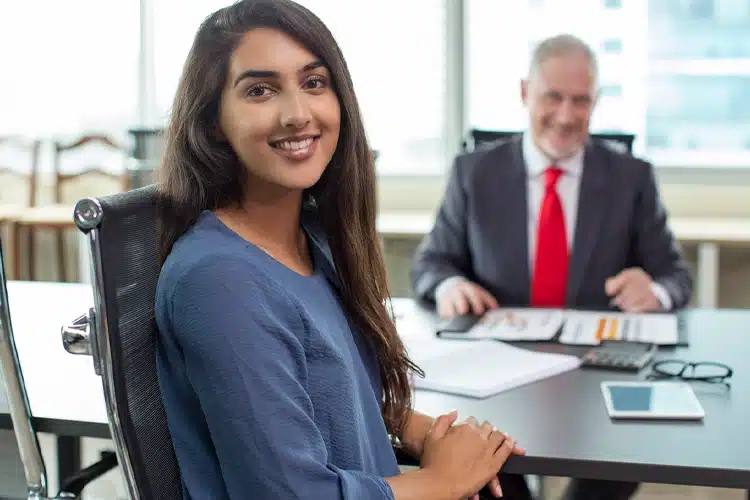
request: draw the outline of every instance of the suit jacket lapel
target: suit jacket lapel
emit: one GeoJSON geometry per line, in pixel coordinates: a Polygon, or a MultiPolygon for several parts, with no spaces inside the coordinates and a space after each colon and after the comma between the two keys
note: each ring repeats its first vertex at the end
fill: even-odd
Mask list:
{"type": "Polygon", "coordinates": [[[503,168],[497,168],[501,173],[502,177],[492,188],[495,192],[498,238],[499,243],[497,248],[505,248],[507,253],[498,257],[501,262],[507,262],[506,273],[508,283],[512,283],[516,287],[523,304],[530,303],[530,282],[528,216],[528,203],[527,199],[528,183],[526,167],[523,157],[521,136],[514,138],[511,150],[512,157],[503,168]]]}
{"type": "Polygon", "coordinates": [[[580,187],[574,238],[569,270],[568,286],[566,293],[566,300],[569,305],[574,304],[583,280],[591,253],[597,243],[609,204],[608,164],[605,157],[599,153],[593,146],[587,145],[584,155],[584,161],[580,187]]]}

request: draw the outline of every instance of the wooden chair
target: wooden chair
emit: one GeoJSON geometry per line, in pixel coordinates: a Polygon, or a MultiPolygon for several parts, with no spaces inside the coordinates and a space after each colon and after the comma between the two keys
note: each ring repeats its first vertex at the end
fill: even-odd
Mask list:
{"type": "MultiPolygon", "coordinates": [[[[29,239],[33,247],[36,231],[41,229],[54,230],[58,269],[58,279],[65,282],[68,278],[66,270],[65,234],[76,227],[73,221],[73,209],[76,202],[83,197],[92,196],[101,196],[129,190],[129,181],[126,168],[127,150],[110,138],[102,135],[87,135],[69,144],[55,142],[53,160],[54,180],[51,204],[43,204],[25,212],[18,220],[18,228],[27,231],[29,239]]],[[[34,280],[36,276],[34,259],[28,259],[29,280],[34,280]]]]}
{"type": "Polygon", "coordinates": [[[15,226],[17,220],[23,212],[36,204],[38,163],[41,143],[36,140],[31,141],[12,136],[0,137],[0,196],[0,228],[7,233],[7,240],[11,255],[11,270],[9,279],[19,279],[19,272],[21,259],[20,252],[20,244],[15,226]]]}

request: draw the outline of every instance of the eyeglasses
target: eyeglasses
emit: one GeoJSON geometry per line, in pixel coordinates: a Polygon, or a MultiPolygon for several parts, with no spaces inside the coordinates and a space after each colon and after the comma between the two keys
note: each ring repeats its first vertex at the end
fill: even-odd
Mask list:
{"type": "Polygon", "coordinates": [[[678,378],[687,381],[697,381],[720,384],[730,387],[730,383],[726,380],[732,377],[733,371],[729,366],[720,363],[712,362],[688,362],[680,360],[662,360],[655,362],[652,366],[652,371],[647,378],[652,379],[673,379],[678,378]]]}

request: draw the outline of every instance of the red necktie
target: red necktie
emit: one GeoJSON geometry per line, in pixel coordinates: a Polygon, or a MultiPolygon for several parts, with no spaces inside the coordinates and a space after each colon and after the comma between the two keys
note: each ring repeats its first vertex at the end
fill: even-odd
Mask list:
{"type": "Polygon", "coordinates": [[[531,305],[535,307],[542,307],[559,308],[564,306],[568,269],[568,249],[562,204],[556,190],[557,181],[563,172],[560,168],[550,167],[545,172],[545,191],[538,219],[536,249],[532,283],[531,305]]]}

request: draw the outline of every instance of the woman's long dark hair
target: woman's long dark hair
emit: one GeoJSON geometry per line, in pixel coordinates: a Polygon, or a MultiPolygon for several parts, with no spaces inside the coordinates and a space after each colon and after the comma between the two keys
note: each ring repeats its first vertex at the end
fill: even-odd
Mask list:
{"type": "Polygon", "coordinates": [[[320,224],[327,235],[342,287],[341,297],[347,314],[368,339],[377,356],[383,388],[383,416],[390,433],[401,436],[411,404],[409,371],[420,371],[408,358],[386,304],[389,298],[384,261],[376,228],[376,178],[373,155],[369,147],[350,75],[342,54],[331,33],[317,16],[295,2],[288,0],[242,0],[213,14],[200,26],[185,64],[174,101],[159,182],[162,198],[160,245],[162,259],[166,258],[176,240],[193,225],[202,211],[241,205],[247,191],[248,173],[227,142],[219,138],[217,132],[220,96],[227,76],[230,57],[244,35],[253,28],[262,27],[280,30],[295,39],[323,61],[330,72],[341,107],[341,125],[338,145],[330,163],[320,179],[307,195],[314,198],[320,224]]]}

